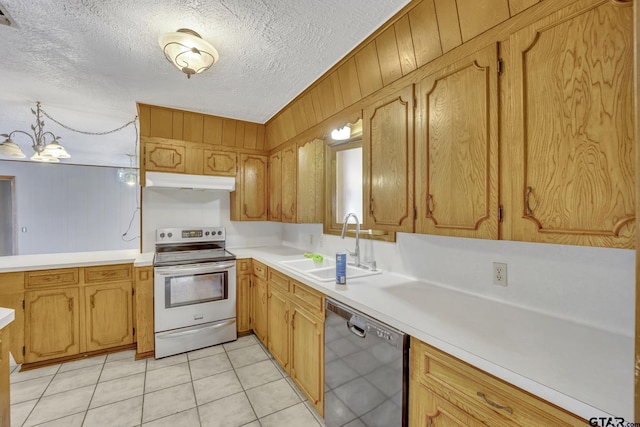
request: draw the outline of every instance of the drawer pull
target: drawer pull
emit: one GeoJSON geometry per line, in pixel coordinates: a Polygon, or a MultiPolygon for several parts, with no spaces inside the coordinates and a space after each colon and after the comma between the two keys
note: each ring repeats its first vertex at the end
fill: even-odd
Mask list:
{"type": "Polygon", "coordinates": [[[509,407],[500,405],[488,399],[485,394],[481,392],[477,392],[477,396],[478,396],[485,400],[485,402],[497,409],[502,410],[510,414],[513,414],[513,410],[509,407]]]}

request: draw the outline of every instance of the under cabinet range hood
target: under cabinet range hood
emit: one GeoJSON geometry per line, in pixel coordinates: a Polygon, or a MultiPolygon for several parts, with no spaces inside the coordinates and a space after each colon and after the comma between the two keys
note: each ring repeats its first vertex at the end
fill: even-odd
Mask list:
{"type": "Polygon", "coordinates": [[[219,176],[197,175],[157,172],[146,172],[146,187],[164,188],[187,189],[209,190],[226,191],[230,192],[235,191],[235,177],[219,176]]]}

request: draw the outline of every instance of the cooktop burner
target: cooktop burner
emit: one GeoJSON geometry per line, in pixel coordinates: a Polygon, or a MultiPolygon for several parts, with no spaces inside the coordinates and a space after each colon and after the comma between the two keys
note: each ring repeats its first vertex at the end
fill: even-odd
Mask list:
{"type": "Polygon", "coordinates": [[[156,252],[154,260],[154,266],[164,266],[226,261],[235,260],[236,256],[225,249],[225,229],[222,227],[192,228],[187,229],[175,228],[165,228],[156,230],[156,252]]]}

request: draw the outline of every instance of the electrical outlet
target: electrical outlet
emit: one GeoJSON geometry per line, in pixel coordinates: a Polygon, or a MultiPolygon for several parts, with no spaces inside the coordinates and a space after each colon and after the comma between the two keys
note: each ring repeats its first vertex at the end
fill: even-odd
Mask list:
{"type": "Polygon", "coordinates": [[[494,285],[507,286],[507,264],[503,263],[493,262],[493,281],[494,285]]]}

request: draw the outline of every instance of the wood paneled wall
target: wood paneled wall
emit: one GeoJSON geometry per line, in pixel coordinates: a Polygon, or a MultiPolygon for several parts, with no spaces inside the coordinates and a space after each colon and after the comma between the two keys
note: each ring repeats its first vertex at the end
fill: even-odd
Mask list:
{"type": "Polygon", "coordinates": [[[266,123],[267,149],[271,150],[369,95],[407,75],[413,71],[539,2],[541,0],[414,0],[338,63],[270,120],[266,123]]]}
{"type": "Polygon", "coordinates": [[[232,148],[265,150],[265,125],[256,123],[185,111],[143,104],[138,104],[140,124],[140,135],[144,137],[157,137],[232,148]]]}

